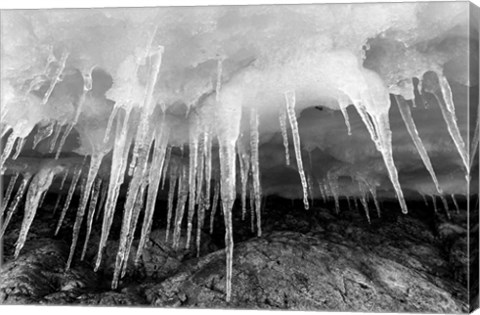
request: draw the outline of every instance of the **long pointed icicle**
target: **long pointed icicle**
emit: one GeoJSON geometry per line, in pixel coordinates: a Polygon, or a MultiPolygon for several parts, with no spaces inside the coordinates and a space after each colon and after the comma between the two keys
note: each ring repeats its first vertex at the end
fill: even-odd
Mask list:
{"type": "Polygon", "coordinates": [[[118,285],[119,280],[123,267],[127,263],[129,236],[135,226],[132,225],[132,220],[137,217],[135,213],[136,207],[136,202],[138,198],[143,198],[143,193],[142,188],[144,180],[147,176],[148,164],[148,159],[153,143],[154,138],[153,136],[154,130],[147,130],[154,127],[152,123],[147,129],[146,137],[142,139],[142,143],[138,145],[137,158],[136,164],[134,165],[133,176],[130,181],[124,206],[121,230],[120,234],[119,247],[117,254],[116,259],[112,284],[112,289],[116,289],[118,285]]]}
{"type": "Polygon", "coordinates": [[[438,213],[437,203],[436,200],[436,196],[432,194],[431,196],[433,204],[435,214],[436,213],[438,213]]]}
{"type": "Polygon", "coordinates": [[[237,148],[237,152],[239,160],[240,171],[241,193],[242,220],[244,220],[246,215],[246,203],[247,187],[250,169],[250,157],[247,153],[242,143],[238,143],[237,148]]]}
{"type": "Polygon", "coordinates": [[[173,210],[173,203],[175,192],[175,191],[177,184],[177,180],[178,178],[175,172],[171,172],[170,176],[169,177],[169,181],[168,202],[167,223],[165,242],[168,242],[171,226],[171,221],[173,210]]]}
{"type": "Polygon", "coordinates": [[[257,221],[257,236],[261,236],[262,232],[261,227],[261,193],[260,178],[259,159],[259,155],[258,151],[259,147],[258,119],[258,115],[255,109],[252,108],[250,116],[250,133],[251,141],[250,139],[251,161],[252,178],[255,201],[255,209],[257,221]]]}
{"type": "Polygon", "coordinates": [[[19,141],[18,139],[17,144],[14,155],[12,157],[13,160],[16,160],[20,154],[23,149],[24,146],[26,142],[26,138],[19,138],[19,141]]]}
{"type": "Polygon", "coordinates": [[[373,119],[375,126],[378,138],[378,143],[377,150],[381,152],[382,156],[388,172],[390,180],[395,190],[401,209],[404,214],[408,213],[408,209],[405,200],[399,181],[398,176],[398,172],[395,166],[393,158],[392,137],[392,133],[390,129],[388,113],[384,113],[379,115],[373,116],[373,119]]]}
{"type": "Polygon", "coordinates": [[[157,130],[153,152],[153,157],[149,174],[149,184],[147,194],[147,199],[144,217],[142,226],[140,242],[139,243],[135,259],[135,263],[138,263],[140,257],[147,240],[147,238],[150,233],[152,225],[153,216],[155,208],[157,195],[163,170],[165,167],[165,156],[166,154],[170,130],[165,125],[164,115],[161,122],[161,123],[157,130]]]}
{"type": "Polygon", "coordinates": [[[93,187],[88,211],[87,222],[87,228],[86,235],[82,252],[81,256],[81,260],[83,261],[87,251],[91,233],[95,213],[99,195],[101,190],[102,180],[99,178],[97,178],[93,187]]]}
{"type": "Polygon", "coordinates": [[[196,193],[196,180],[198,164],[199,136],[199,122],[196,118],[196,116],[192,116],[195,117],[190,121],[189,128],[190,126],[189,135],[189,198],[188,204],[187,223],[187,238],[185,248],[188,249],[190,245],[191,236],[193,227],[192,221],[195,213],[196,193]]]}
{"type": "Polygon", "coordinates": [[[377,214],[380,219],[381,215],[381,209],[378,200],[377,196],[376,187],[367,183],[367,186],[372,196],[377,213],[377,214]]]}
{"type": "Polygon", "coordinates": [[[116,103],[113,108],[111,113],[110,113],[106,128],[103,142],[106,143],[107,143],[110,137],[110,135],[114,120],[117,115],[120,108],[120,106],[116,103]]]}
{"type": "Polygon", "coordinates": [[[436,76],[433,72],[429,72],[424,75],[423,86],[424,90],[434,95],[439,105],[443,117],[447,125],[447,128],[467,171],[469,170],[469,166],[468,153],[457,123],[451,91],[448,83],[443,75],[437,73],[436,76]]]}
{"type": "Polygon", "coordinates": [[[186,201],[188,196],[187,177],[187,170],[185,166],[181,166],[181,173],[178,184],[177,204],[176,207],[175,220],[173,238],[173,248],[178,249],[179,242],[181,234],[181,230],[184,213],[186,201]]]}
{"type": "Polygon", "coordinates": [[[17,258],[26,241],[27,235],[37,211],[39,202],[41,197],[50,187],[56,174],[63,170],[61,166],[48,166],[41,169],[34,177],[31,182],[27,193],[25,207],[25,212],[20,232],[19,233],[19,237],[16,243],[14,257],[17,258]]]}
{"type": "Polygon", "coordinates": [[[471,148],[470,153],[470,168],[472,168],[475,161],[475,157],[478,151],[480,132],[480,108],[477,108],[477,115],[475,128],[473,137],[472,142],[470,145],[471,148]]]}
{"type": "Polygon", "coordinates": [[[161,188],[162,190],[164,189],[164,185],[166,181],[167,176],[167,171],[169,168],[170,161],[171,157],[172,147],[170,146],[168,146],[165,158],[164,166],[162,172],[161,184],[161,188]]]}
{"type": "Polygon", "coordinates": [[[0,210],[0,218],[2,218],[5,210],[7,207],[9,203],[12,192],[16,182],[19,176],[19,173],[16,173],[16,174],[12,176],[10,180],[4,197],[0,210]]]}
{"type": "Polygon", "coordinates": [[[218,182],[216,182],[214,186],[214,192],[213,201],[211,205],[210,222],[210,234],[214,233],[213,232],[214,225],[214,221],[218,206],[220,191],[220,187],[218,182]]]}
{"type": "Polygon", "coordinates": [[[442,192],[426,149],[419,135],[414,121],[412,115],[410,107],[408,102],[401,96],[395,95],[396,102],[398,106],[400,113],[408,132],[414,143],[417,150],[435,185],[436,189],[439,194],[442,194],[442,192]]]}
{"type": "Polygon", "coordinates": [[[106,187],[108,187],[107,197],[105,203],[103,215],[102,229],[94,271],[98,271],[102,260],[104,248],[105,248],[109,235],[115,211],[121,185],[123,184],[127,159],[129,151],[131,140],[128,136],[129,118],[131,113],[131,109],[126,109],[125,112],[122,124],[118,119],[117,121],[115,143],[113,151],[112,162],[109,183],[106,187]]]}
{"type": "Polygon", "coordinates": [[[139,217],[140,213],[144,206],[146,193],[145,194],[148,183],[148,177],[145,177],[139,189],[138,195],[134,205],[131,221],[129,233],[127,235],[127,243],[126,248],[124,252],[123,265],[121,271],[121,278],[123,278],[127,272],[128,262],[133,242],[134,236],[138,222],[139,217]]]}
{"type": "Polygon", "coordinates": [[[62,209],[62,211],[55,231],[55,235],[57,235],[63,223],[66,213],[68,210],[76,187],[81,175],[83,166],[83,162],[82,165],[76,167],[74,171],[74,173],[70,187],[68,191],[67,198],[62,209]]]}
{"type": "Polygon", "coordinates": [[[285,92],[286,105],[287,109],[287,114],[289,119],[292,132],[293,139],[295,152],[297,163],[298,171],[300,176],[303,189],[303,200],[305,209],[308,210],[309,208],[308,197],[308,193],[307,182],[304,171],[301,153],[301,148],[300,139],[296,117],[295,112],[295,105],[296,101],[295,98],[295,94],[293,91],[285,92]]]}
{"type": "Polygon", "coordinates": [[[444,209],[448,219],[450,219],[450,215],[449,208],[447,200],[444,195],[439,195],[441,200],[444,207],[444,209]]]}
{"type": "Polygon", "coordinates": [[[454,194],[451,194],[451,198],[455,206],[457,213],[457,214],[460,213],[460,209],[457,201],[454,194]]]}
{"type": "Polygon", "coordinates": [[[205,167],[204,165],[205,173],[205,182],[206,186],[205,193],[208,198],[205,200],[207,201],[205,207],[210,208],[211,183],[212,173],[212,136],[210,131],[207,126],[205,126],[204,143],[204,159],[205,167]]]}
{"type": "Polygon", "coordinates": [[[29,172],[23,175],[23,177],[22,181],[20,185],[20,186],[17,191],[13,201],[8,210],[5,216],[5,218],[3,222],[3,225],[0,230],[0,239],[2,238],[14,213],[15,213],[17,209],[19,204],[23,198],[24,195],[28,187],[28,185],[32,176],[29,172]]]}
{"type": "MultiPolygon", "coordinates": [[[[145,91],[145,95],[140,119],[135,139],[131,161],[128,172],[128,175],[132,173],[138,157],[140,148],[145,147],[145,139],[147,135],[149,125],[148,121],[156,106],[156,102],[154,100],[154,89],[157,83],[158,78],[162,62],[164,47],[160,45],[156,47],[154,51],[151,51],[151,43],[147,49],[147,50],[152,59],[153,64],[150,70],[145,91]]],[[[156,29],[154,33],[156,33],[156,29]]]]}
{"type": "Polygon", "coordinates": [[[9,136],[7,140],[7,141],[3,147],[3,151],[1,156],[0,159],[0,169],[2,169],[4,164],[10,155],[11,155],[14,145],[18,138],[15,132],[12,132],[9,136]]]}
{"type": "Polygon", "coordinates": [[[66,270],[69,270],[72,262],[76,247],[80,231],[81,226],[83,222],[84,215],[94,182],[103,159],[103,153],[96,153],[91,156],[90,166],[88,173],[84,190],[82,194],[75,221],[73,229],[72,239],[70,251],[69,256],[67,261],[66,270]]]}
{"type": "Polygon", "coordinates": [[[285,151],[285,155],[286,165],[290,165],[289,146],[288,136],[287,123],[287,115],[285,109],[281,108],[283,109],[280,109],[279,120],[284,147],[285,151]]]}

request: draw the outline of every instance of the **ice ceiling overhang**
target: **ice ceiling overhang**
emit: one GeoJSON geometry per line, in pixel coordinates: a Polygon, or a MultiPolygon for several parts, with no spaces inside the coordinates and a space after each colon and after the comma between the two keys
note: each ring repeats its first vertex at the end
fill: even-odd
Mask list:
{"type": "MultiPolygon", "coordinates": [[[[175,222],[182,222],[184,204],[190,232],[195,211],[200,217],[214,190],[218,191],[224,208],[227,239],[231,237],[231,210],[238,193],[243,208],[248,194],[260,218],[261,195],[277,194],[289,198],[303,198],[307,209],[311,198],[349,196],[383,195],[397,197],[403,212],[408,211],[404,196],[466,194],[466,176],[474,163],[474,151],[478,140],[473,140],[476,119],[469,116],[469,105],[476,114],[476,104],[469,104],[470,91],[479,84],[469,71],[469,64],[479,61],[469,53],[478,54],[478,32],[472,35],[469,25],[469,4],[465,2],[356,4],[277,6],[6,11],[2,12],[1,133],[3,141],[2,170],[6,175],[22,173],[28,211],[22,230],[28,230],[42,195],[73,168],[73,182],[85,173],[72,251],[90,198],[95,202],[101,186],[106,197],[101,246],[105,246],[122,183],[127,195],[123,213],[122,243],[116,278],[124,264],[138,210],[146,208],[141,243],[150,230],[156,195],[160,194],[165,180],[177,187],[177,207],[175,222]],[[89,159],[76,158],[71,151],[89,159]]],[[[17,255],[25,239],[18,241],[17,255]]]]}

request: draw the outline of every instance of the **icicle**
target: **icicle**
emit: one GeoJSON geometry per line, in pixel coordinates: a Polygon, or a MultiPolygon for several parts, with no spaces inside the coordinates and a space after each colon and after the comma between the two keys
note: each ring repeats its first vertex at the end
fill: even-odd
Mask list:
{"type": "Polygon", "coordinates": [[[308,191],[306,178],[304,173],[301,152],[301,147],[299,134],[297,122],[295,114],[295,93],[291,91],[285,93],[286,104],[287,110],[287,114],[289,119],[292,132],[293,139],[295,152],[297,163],[298,171],[300,176],[303,189],[303,200],[305,209],[307,210],[309,209],[308,198],[308,191]]]}
{"type": "Polygon", "coordinates": [[[171,221],[173,210],[173,202],[177,181],[177,177],[175,173],[173,172],[172,171],[169,177],[169,182],[168,203],[167,224],[165,242],[168,242],[170,231],[171,225],[171,221]]]}
{"type": "Polygon", "coordinates": [[[69,172],[68,168],[64,173],[64,175],[63,175],[59,189],[60,191],[64,189],[63,188],[69,173],[69,172]]]}
{"type": "Polygon", "coordinates": [[[86,181],[81,197],[80,203],[78,208],[73,230],[71,246],[69,256],[67,261],[66,270],[69,270],[72,262],[76,247],[79,235],[85,212],[87,205],[95,179],[96,178],[103,159],[103,153],[94,153],[91,157],[90,165],[86,181]]]}
{"type": "Polygon", "coordinates": [[[26,138],[19,138],[19,141],[17,141],[17,144],[15,152],[13,156],[12,155],[12,160],[16,160],[20,154],[25,144],[26,140],[26,138]]]}
{"type": "Polygon", "coordinates": [[[378,217],[381,218],[381,210],[377,197],[376,187],[375,186],[370,184],[367,182],[365,182],[366,185],[370,192],[372,196],[377,213],[378,217]]]}
{"type": "Polygon", "coordinates": [[[95,220],[97,222],[102,212],[101,210],[104,208],[106,202],[106,198],[108,194],[108,184],[107,186],[104,182],[102,185],[102,189],[100,195],[100,200],[98,204],[98,211],[96,211],[95,220]]]}
{"type": "Polygon", "coordinates": [[[57,70],[54,76],[50,82],[50,83],[49,87],[42,100],[43,104],[47,103],[50,97],[50,96],[54,89],[56,85],[60,80],[60,78],[65,68],[66,62],[69,55],[69,53],[65,51],[62,54],[57,70]]]}
{"type": "Polygon", "coordinates": [[[41,208],[42,207],[47,194],[47,192],[44,192],[41,196],[38,206],[38,208],[41,208]]]}
{"type": "Polygon", "coordinates": [[[250,156],[245,152],[245,148],[243,147],[242,143],[237,143],[237,152],[239,159],[240,170],[241,192],[241,199],[242,217],[242,221],[245,220],[246,212],[246,202],[247,188],[248,180],[250,169],[250,156]]]}
{"type": "Polygon", "coordinates": [[[110,113],[106,128],[103,142],[106,143],[107,143],[110,137],[111,130],[113,123],[114,120],[120,108],[120,106],[116,103],[113,108],[112,112],[110,113]]]}
{"type": "Polygon", "coordinates": [[[352,210],[352,209],[349,196],[347,195],[345,196],[348,206],[349,212],[353,211],[352,210]]]}
{"type": "Polygon", "coordinates": [[[124,252],[123,265],[121,275],[122,279],[125,275],[127,270],[128,261],[131,249],[133,242],[134,236],[138,222],[138,220],[140,213],[143,208],[145,200],[145,196],[146,188],[149,182],[148,177],[145,177],[140,187],[139,191],[138,196],[135,202],[131,222],[129,234],[127,236],[127,244],[126,248],[124,252]]]}
{"type": "Polygon", "coordinates": [[[252,108],[250,116],[250,134],[251,138],[250,142],[251,158],[251,162],[252,178],[254,194],[255,202],[255,207],[257,222],[257,236],[261,236],[262,232],[261,227],[261,195],[260,176],[258,148],[259,148],[258,120],[258,115],[255,108],[252,108]]]}
{"type": "Polygon", "coordinates": [[[0,210],[0,219],[2,218],[5,211],[9,203],[12,192],[14,188],[16,182],[19,176],[19,173],[15,173],[10,179],[2,204],[0,210]]]}
{"type": "Polygon", "coordinates": [[[255,230],[255,199],[254,190],[251,188],[250,187],[249,194],[250,212],[250,222],[251,232],[253,233],[255,230]]]}
{"type": "Polygon", "coordinates": [[[432,194],[431,196],[433,204],[435,214],[436,213],[438,213],[437,205],[436,200],[436,196],[432,194]]]}
{"type": "Polygon", "coordinates": [[[469,170],[469,163],[467,150],[458,127],[450,88],[445,78],[440,73],[435,76],[433,72],[427,72],[424,76],[423,87],[425,91],[434,95],[440,107],[444,119],[447,125],[447,128],[466,169],[469,170]]]}
{"type": "Polygon", "coordinates": [[[189,129],[189,173],[188,179],[189,193],[189,197],[187,219],[187,238],[185,248],[188,249],[190,245],[190,243],[193,225],[192,224],[193,217],[195,213],[196,193],[196,180],[198,164],[198,149],[199,123],[195,116],[190,120],[189,129]]]}
{"type": "Polygon", "coordinates": [[[204,225],[205,213],[205,204],[204,199],[206,198],[201,197],[200,200],[198,207],[197,216],[197,230],[196,241],[197,257],[201,256],[200,255],[201,245],[201,235],[202,229],[204,225]]]}
{"type": "Polygon", "coordinates": [[[326,202],[326,195],[324,191],[322,182],[319,180],[317,180],[317,183],[319,187],[319,191],[324,202],[326,202]]]}
{"type": "Polygon", "coordinates": [[[460,213],[460,209],[454,194],[452,192],[451,197],[451,198],[455,206],[457,214],[460,213]]]}
{"type": "Polygon", "coordinates": [[[408,132],[414,143],[417,150],[435,185],[436,189],[439,194],[442,194],[442,191],[440,187],[432,165],[426,149],[423,144],[422,140],[420,138],[412,116],[410,107],[407,101],[401,96],[395,95],[396,102],[408,132]]]}
{"type": "Polygon", "coordinates": [[[281,108],[283,109],[280,109],[279,119],[281,130],[282,137],[285,150],[285,155],[286,165],[290,165],[289,146],[288,136],[287,125],[287,115],[285,109],[281,108]]]}
{"type": "Polygon", "coordinates": [[[341,112],[344,118],[347,129],[347,132],[350,137],[352,135],[351,130],[351,128],[349,120],[348,112],[346,108],[347,107],[340,107],[341,112]]]}
{"type": "Polygon", "coordinates": [[[356,196],[353,196],[355,209],[358,213],[359,208],[358,207],[358,203],[357,198],[354,197],[356,196]]]}
{"type": "Polygon", "coordinates": [[[74,173],[70,187],[68,191],[67,198],[62,209],[62,213],[61,214],[55,231],[55,235],[57,235],[60,229],[64,219],[67,211],[69,208],[71,200],[79,179],[81,175],[83,166],[83,162],[82,165],[76,167],[74,171],[74,173]]]}
{"type": "Polygon", "coordinates": [[[171,156],[172,147],[168,145],[167,150],[164,165],[162,172],[161,187],[162,191],[164,188],[164,183],[165,185],[167,171],[169,168],[169,167],[171,156]]]}
{"type": "Polygon", "coordinates": [[[70,134],[74,127],[77,123],[78,121],[84,105],[86,96],[86,91],[84,91],[80,97],[77,103],[77,106],[74,118],[73,119],[67,126],[64,133],[61,138],[60,141],[55,158],[56,159],[58,159],[62,151],[62,150],[67,138],[70,134]]]}
{"type": "Polygon", "coordinates": [[[408,213],[408,209],[405,200],[402,189],[401,189],[398,177],[398,172],[395,166],[393,158],[392,141],[392,134],[389,126],[388,113],[377,115],[378,116],[373,116],[376,129],[378,137],[378,146],[377,148],[381,153],[389,175],[391,181],[394,187],[401,209],[404,214],[408,213]]]}
{"type": "Polygon", "coordinates": [[[145,91],[145,94],[140,120],[138,127],[133,150],[131,162],[127,173],[132,174],[134,168],[137,162],[140,148],[144,147],[149,125],[148,122],[156,106],[156,102],[154,100],[154,89],[157,82],[162,62],[164,47],[159,45],[152,53],[150,44],[147,50],[153,63],[152,68],[150,70],[145,91]],[[152,58],[155,54],[156,58],[152,58]]]}
{"type": "Polygon", "coordinates": [[[361,198],[360,196],[360,199],[365,211],[367,219],[369,224],[371,224],[371,221],[369,211],[367,200],[366,201],[365,195],[362,194],[361,198]]]}
{"type": "Polygon", "coordinates": [[[18,258],[19,254],[25,243],[27,235],[37,211],[39,202],[41,197],[49,188],[52,183],[54,178],[57,173],[64,169],[60,166],[56,166],[52,167],[48,166],[41,169],[34,177],[31,182],[27,193],[25,205],[25,212],[20,232],[19,233],[19,237],[16,243],[14,258],[18,258]]]}
{"type": "Polygon", "coordinates": [[[115,144],[113,151],[110,176],[108,187],[108,192],[104,208],[104,213],[101,232],[102,231],[94,270],[98,272],[103,256],[103,252],[107,242],[114,215],[120,188],[123,183],[125,170],[130,146],[131,139],[127,137],[131,110],[127,109],[124,116],[123,123],[121,123],[117,120],[115,144]]]}
{"type": "Polygon", "coordinates": [[[9,136],[7,140],[7,141],[3,147],[3,151],[0,159],[0,169],[4,167],[3,166],[6,161],[11,154],[12,151],[15,143],[18,137],[17,136],[15,132],[12,132],[9,136]]]}
{"type": "Polygon", "coordinates": [[[54,150],[58,139],[60,135],[61,131],[63,127],[60,123],[56,122],[54,126],[53,137],[50,141],[49,153],[52,153],[54,150]]]}
{"type": "Polygon", "coordinates": [[[164,169],[166,168],[165,163],[165,154],[166,154],[170,130],[165,125],[165,116],[162,116],[162,120],[160,123],[156,133],[155,142],[153,152],[153,157],[148,178],[149,185],[148,189],[146,206],[142,226],[141,236],[135,259],[135,263],[138,263],[149,234],[150,234],[157,196],[161,178],[164,169]]]}
{"type": "Polygon", "coordinates": [[[340,211],[339,206],[338,187],[338,178],[334,175],[330,175],[329,173],[328,179],[328,183],[332,194],[334,199],[335,205],[336,214],[339,214],[340,211]]]}
{"type": "Polygon", "coordinates": [[[40,142],[49,137],[53,134],[55,123],[49,123],[48,125],[44,127],[40,127],[34,137],[33,145],[33,149],[35,149],[40,142]]]}
{"type": "Polygon", "coordinates": [[[213,201],[211,206],[210,221],[210,234],[214,233],[213,232],[214,225],[214,221],[218,206],[220,190],[219,184],[217,181],[214,186],[214,192],[213,201]]]}
{"type": "Polygon", "coordinates": [[[445,195],[439,195],[442,202],[448,219],[450,219],[451,218],[449,210],[448,203],[445,197],[443,196],[445,195]]]}
{"type": "Polygon", "coordinates": [[[472,168],[475,161],[475,157],[478,150],[479,143],[480,129],[480,108],[477,108],[477,115],[476,124],[472,141],[471,145],[470,156],[470,168],[472,168]]]}
{"type": "Polygon", "coordinates": [[[182,166],[181,173],[178,184],[177,204],[176,208],[173,238],[173,248],[176,249],[178,248],[179,240],[180,240],[182,223],[186,203],[188,195],[187,178],[187,171],[185,166],[182,166]]]}
{"type": "MultiPolygon", "coordinates": [[[[135,227],[132,224],[134,218],[138,218],[138,214],[134,212],[137,209],[139,211],[140,206],[136,207],[136,202],[138,198],[143,198],[143,193],[142,189],[144,180],[147,176],[148,164],[148,159],[154,139],[154,130],[149,130],[149,128],[153,128],[153,124],[146,127],[145,138],[142,138],[142,143],[138,144],[137,159],[134,167],[133,176],[129,184],[123,212],[123,216],[119,243],[119,247],[116,259],[112,284],[112,289],[117,289],[119,278],[124,266],[127,262],[128,253],[129,237],[135,227]]],[[[157,174],[161,175],[161,170],[159,170],[157,174]]],[[[152,197],[156,198],[156,195],[152,197]]]]}
{"type": "Polygon", "coordinates": [[[211,183],[212,171],[212,137],[210,132],[211,131],[207,129],[207,125],[206,127],[204,137],[204,157],[205,167],[204,165],[205,171],[205,182],[206,186],[205,193],[208,197],[206,201],[207,201],[205,207],[210,208],[211,183]]]}
{"type": "Polygon", "coordinates": [[[53,215],[55,215],[59,206],[60,202],[62,198],[62,196],[63,195],[59,194],[58,193],[56,201],[54,206],[53,215]]]}
{"type": "Polygon", "coordinates": [[[8,210],[5,217],[2,228],[0,232],[0,239],[2,238],[11,219],[23,197],[28,187],[28,185],[32,176],[29,172],[23,175],[23,177],[22,181],[20,185],[20,186],[17,191],[13,201],[8,210]]]}
{"type": "Polygon", "coordinates": [[[428,206],[428,202],[426,198],[425,194],[421,193],[422,198],[424,202],[425,206],[428,206]]]}
{"type": "Polygon", "coordinates": [[[99,178],[97,178],[93,187],[88,211],[87,222],[87,228],[86,235],[82,252],[81,256],[81,260],[83,261],[87,250],[92,228],[94,216],[95,215],[96,207],[102,184],[102,180],[99,178]]]}

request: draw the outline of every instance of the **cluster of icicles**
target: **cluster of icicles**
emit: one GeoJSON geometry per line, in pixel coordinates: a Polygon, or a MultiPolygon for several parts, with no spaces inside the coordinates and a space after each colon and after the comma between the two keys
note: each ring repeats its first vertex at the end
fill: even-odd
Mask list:
{"type": "MultiPolygon", "coordinates": [[[[159,47],[150,56],[153,60],[145,90],[144,102],[140,109],[140,122],[135,125],[128,123],[133,109],[116,104],[108,123],[104,143],[108,142],[113,132],[114,144],[109,180],[97,176],[103,159],[109,150],[100,148],[90,156],[88,172],[82,177],[87,159],[73,169],[73,175],[55,233],[60,230],[77,185],[81,187],[80,200],[73,229],[71,248],[66,268],[70,268],[79,240],[80,230],[86,215],[86,237],[80,259],[85,257],[94,220],[103,209],[102,231],[94,270],[100,269],[104,251],[109,237],[120,191],[126,173],[130,178],[123,213],[123,218],[112,286],[115,289],[125,273],[138,221],[144,210],[139,243],[134,261],[139,262],[151,229],[157,195],[168,180],[167,240],[172,240],[174,248],[191,246],[196,225],[196,246],[198,252],[207,209],[210,213],[210,231],[218,206],[222,211],[225,225],[226,263],[226,300],[231,299],[233,251],[232,210],[237,194],[237,158],[239,167],[242,217],[246,215],[248,198],[250,202],[252,230],[256,224],[257,235],[261,235],[261,193],[259,158],[259,115],[253,106],[246,113],[233,102],[222,104],[221,65],[219,61],[215,97],[218,117],[216,132],[208,121],[202,121],[201,116],[190,115],[189,126],[188,163],[175,162],[169,140],[171,131],[163,112],[156,121],[150,120],[157,108],[153,95],[162,61],[163,48],[159,47]],[[242,115],[248,115],[250,128],[248,141],[239,141],[238,123],[242,115]],[[220,178],[212,178],[212,153],[218,148],[220,164],[220,178]],[[187,242],[179,245],[182,223],[185,216],[187,225],[187,242]]],[[[24,217],[15,250],[15,258],[20,254],[37,211],[54,180],[59,176],[62,190],[70,170],[55,161],[49,161],[36,174],[24,173],[14,197],[12,192],[21,174],[13,175],[7,187],[0,214],[3,221],[0,232],[1,238],[25,194],[24,217]]],[[[279,120],[285,149],[286,163],[290,165],[288,125],[290,127],[298,172],[303,190],[304,209],[309,209],[309,194],[313,198],[313,187],[316,182],[324,199],[333,195],[338,212],[340,189],[338,182],[339,172],[330,172],[325,179],[316,179],[306,175],[302,164],[301,145],[295,109],[296,100],[294,91],[285,91],[284,104],[279,111],[279,120]]],[[[383,158],[403,212],[407,209],[392,156],[391,133],[387,114],[371,112],[360,102],[353,102],[378,150],[383,158]]],[[[473,161],[473,153],[470,157],[457,125],[451,89],[441,73],[428,72],[422,77],[423,91],[431,93],[436,97],[450,134],[461,157],[467,173],[473,161]]],[[[414,103],[396,95],[396,102],[409,133],[435,185],[438,195],[446,202],[426,150],[418,134],[410,109],[414,103]]],[[[54,123],[39,129],[34,138],[34,146],[50,137],[50,150],[54,150],[62,130],[62,124],[54,123]]],[[[26,140],[11,132],[2,153],[1,162],[2,169],[7,158],[17,159],[26,140]]],[[[67,124],[56,154],[57,160],[68,135],[75,126],[82,109],[82,103],[92,87],[91,76],[85,74],[83,93],[73,121],[67,124]]],[[[372,195],[379,216],[380,208],[376,195],[376,186],[359,175],[357,179],[361,195],[360,200],[370,221],[367,200],[368,192],[372,195]]],[[[45,104],[65,66],[65,54],[44,98],[45,104]]],[[[351,103],[343,98],[339,103],[350,135],[351,134],[346,108],[351,103]]],[[[478,142],[478,119],[473,144],[475,153],[478,142]]],[[[59,194],[55,207],[59,207],[62,198],[59,194]]],[[[8,128],[3,128],[2,137],[7,134],[8,128]]]]}

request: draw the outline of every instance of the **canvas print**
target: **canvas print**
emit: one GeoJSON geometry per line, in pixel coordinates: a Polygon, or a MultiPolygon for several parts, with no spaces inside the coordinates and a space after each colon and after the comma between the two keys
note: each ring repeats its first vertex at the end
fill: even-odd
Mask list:
{"type": "Polygon", "coordinates": [[[323,311],[467,313],[478,307],[479,50],[479,9],[468,2],[431,2],[61,9],[1,10],[1,111],[0,304],[85,305],[178,308],[269,309],[323,311]]]}

